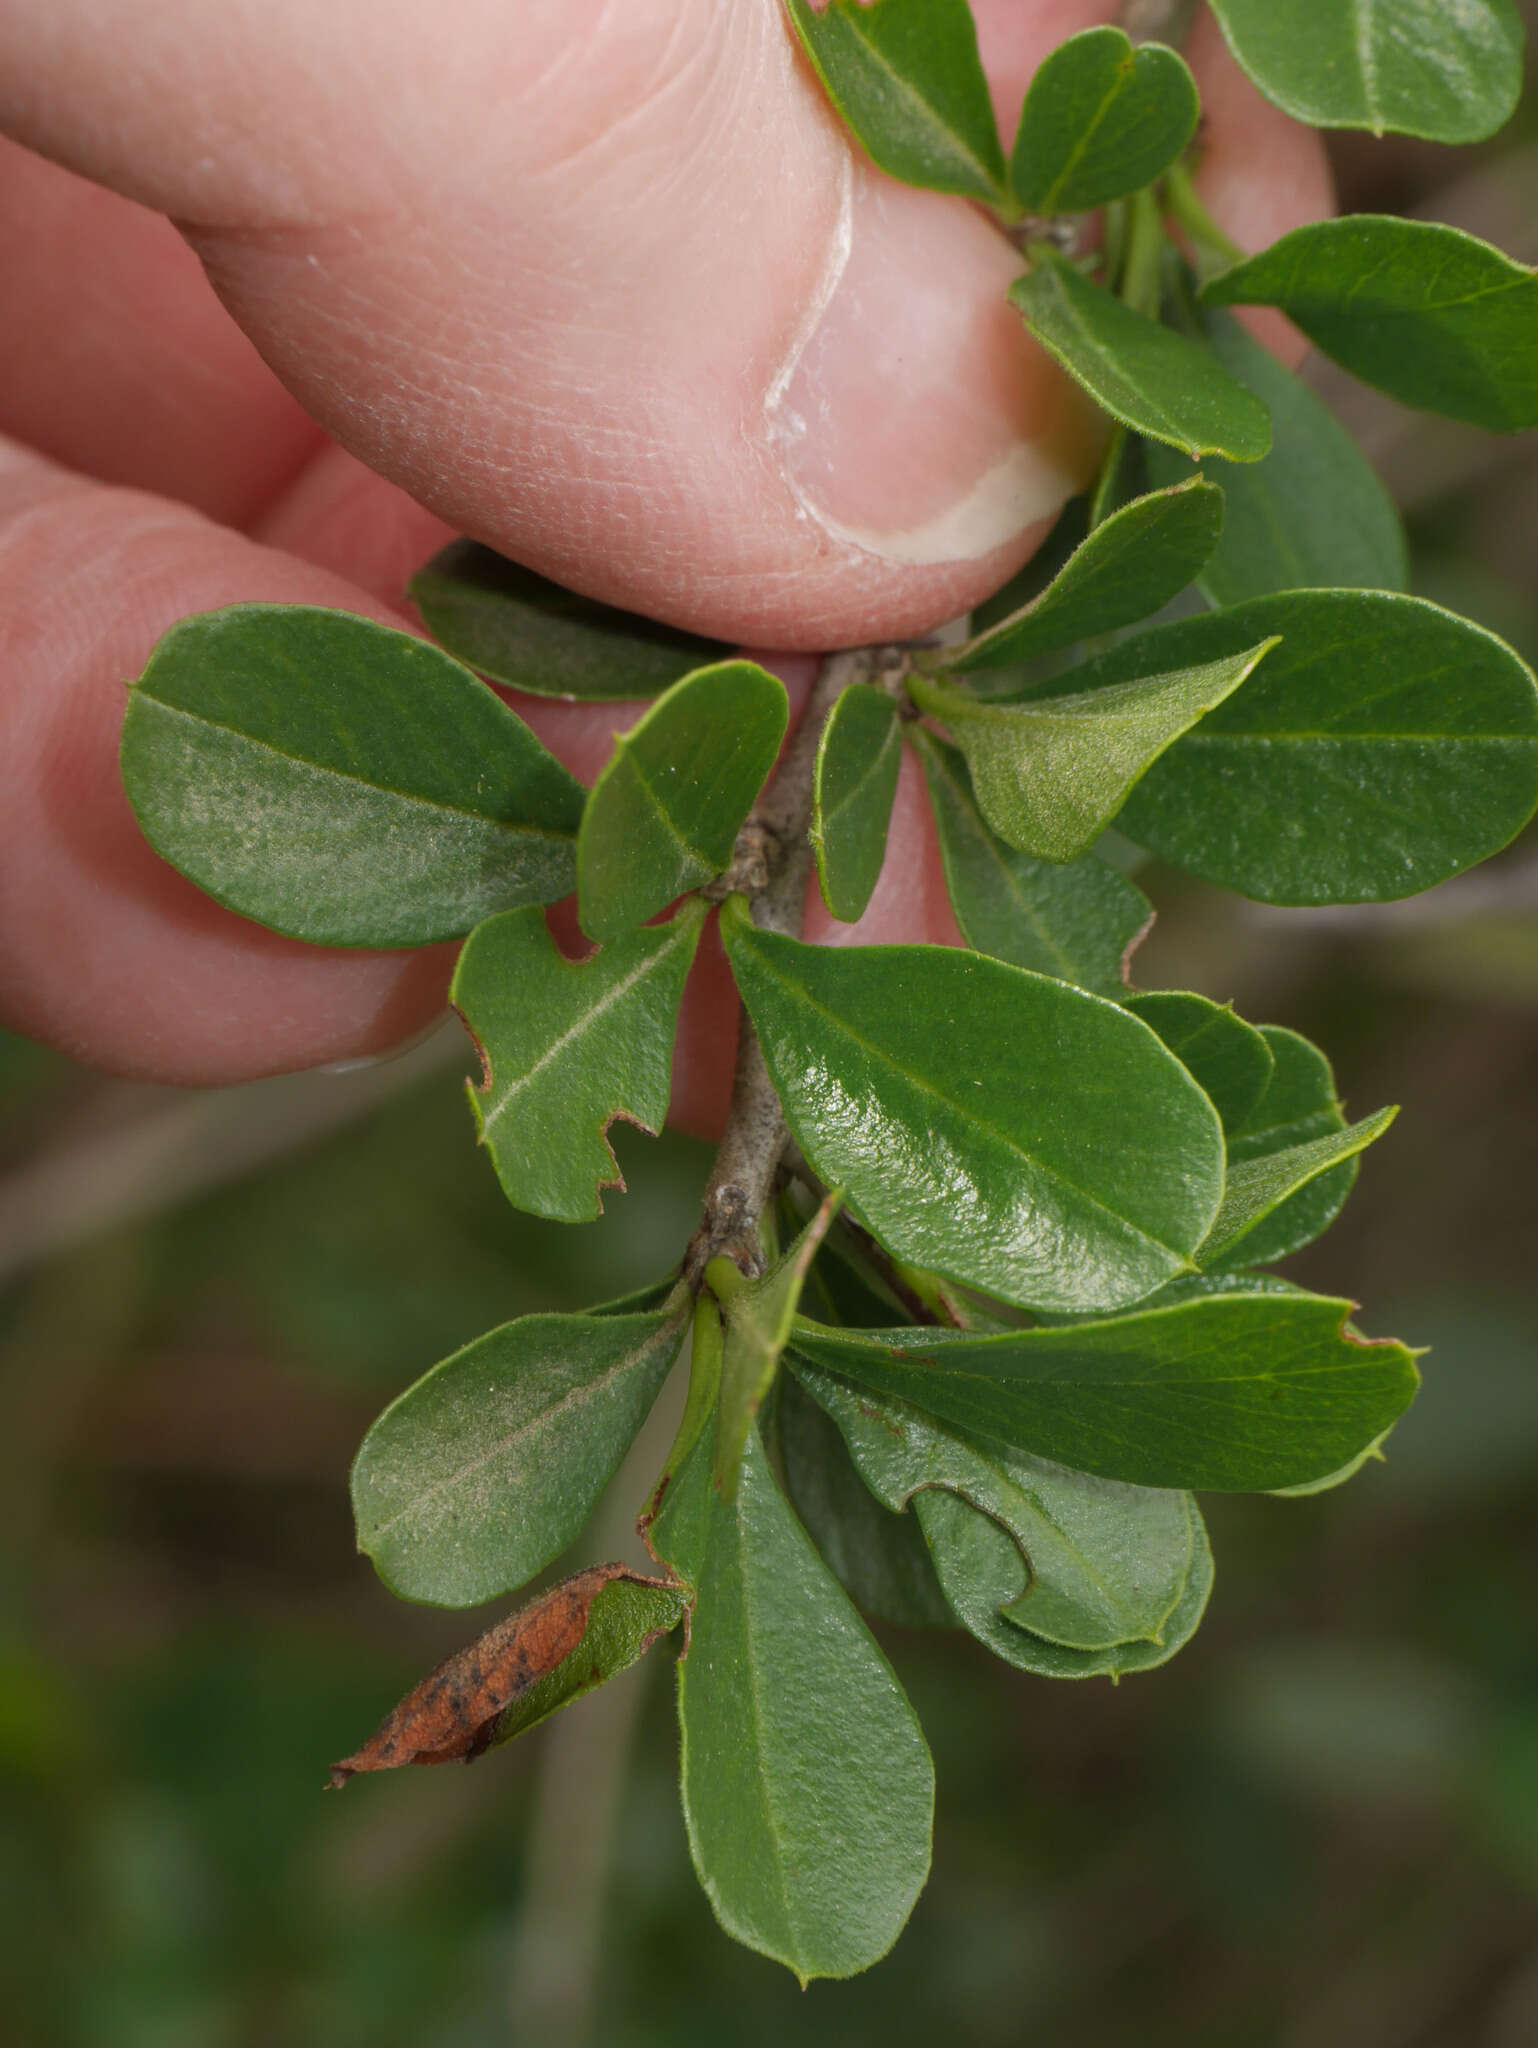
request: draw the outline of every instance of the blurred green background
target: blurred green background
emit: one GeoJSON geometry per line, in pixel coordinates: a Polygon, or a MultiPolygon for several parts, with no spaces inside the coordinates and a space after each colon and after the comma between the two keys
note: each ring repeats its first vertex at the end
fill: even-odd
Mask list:
{"type": "MultiPolygon", "coordinates": [[[[1287,1270],[1364,1302],[1364,1327],[1431,1346],[1425,1393],[1378,1465],[1341,1492],[1303,1501],[1208,1499],[1218,1590],[1197,1642],[1167,1669],[1116,1687],[1028,1681],[960,1637],[885,1637],[935,1747],[939,1789],[934,1873],[903,1942],[869,1977],[808,1991],[719,1935],[692,1877],[679,1813],[667,1654],[475,1769],[404,1772],[322,1797],[324,1773],[420,1674],[482,1622],[394,1603],[353,1552],[345,1473],[376,1409],[431,1363],[498,1320],[653,1278],[687,1236],[706,1156],[685,1142],[619,1138],[633,1192],[587,1232],[533,1224],[505,1208],[460,1099],[458,1046],[441,1038],[391,1066],[198,1097],[106,1080],[18,1040],[0,1041],[0,2033],[5,2048],[495,2048],[495,2044],[872,2043],[935,2033],[982,2048],[1040,2038],[1060,2048],[1531,2048],[1538,2016],[1538,837],[1473,877],[1406,906],[1315,914],[1265,912],[1163,873],[1151,877],[1162,919],[1137,964],[1142,985],[1191,985],[1323,1042],[1353,1114],[1405,1103],[1337,1228],[1287,1270]]],[[[1312,373],[1386,470],[1413,526],[1417,585],[1538,653],[1538,453],[1407,415],[1316,365],[1312,373]]],[[[1345,138],[1335,152],[1347,205],[1429,212],[1538,258],[1538,126],[1531,108],[1484,153],[1345,138]]]]}

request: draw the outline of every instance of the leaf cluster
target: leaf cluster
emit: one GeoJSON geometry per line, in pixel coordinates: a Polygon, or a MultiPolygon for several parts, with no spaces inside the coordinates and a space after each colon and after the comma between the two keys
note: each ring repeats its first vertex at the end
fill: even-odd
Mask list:
{"type": "MultiPolygon", "coordinates": [[[[523,1588],[575,1542],[688,1341],[684,1421],[642,1518],[662,1577],[595,1566],[535,1599],[428,1678],[338,1774],[474,1755],[581,1695],[678,1627],[683,1800],[696,1867],[725,1928],[807,1978],[861,1970],[894,1941],[927,1870],[933,1775],[918,1724],[864,1618],[963,1629],[1021,1671],[1068,1679],[1150,1670],[1191,1638],[1214,1581],[1196,1491],[1310,1492],[1354,1473],[1414,1396],[1414,1355],[1358,1331],[1350,1301],[1307,1293],[1265,1270],[1329,1225],[1392,1110],[1348,1124],[1319,1049],[1192,992],[1135,990],[1131,958],[1153,912],[1124,858],[1127,845],[1259,901],[1292,905],[1389,900],[1432,886],[1506,846],[1538,805],[1538,686],[1517,654],[1483,630],[1406,593],[1405,544],[1393,506],[1346,434],[1225,310],[1278,305],[1340,362],[1407,401],[1504,430],[1538,423],[1533,276],[1455,230],[1371,217],[1302,229],[1249,258],[1225,245],[1192,185],[1197,89],[1177,52],[1101,27],[1070,39],[1041,66],[1008,154],[997,132],[966,0],[785,0],[792,25],[836,106],[883,170],[987,208],[1024,251],[1011,299],[1033,335],[1109,415],[1107,461],[1036,564],[951,639],[834,662],[791,745],[782,683],[728,650],[594,603],[459,542],[412,585],[438,645],[334,612],[245,605],[176,627],[135,685],[122,739],[124,783],[152,845],[226,905],[313,943],[379,947],[464,939],[451,993],[482,1058],[474,1123],[510,1202],[542,1216],[590,1221],[618,1176],[605,1134],[615,1117],[661,1128],[682,992],[712,917],[745,1012],[738,1084],[760,1091],[730,1129],[698,1237],[652,1290],[580,1315],[522,1317],[435,1366],[374,1423],[352,1471],[359,1545],[403,1597],[465,1607],[523,1588]],[[806,945],[783,908],[811,858],[831,916],[855,925],[879,886],[903,755],[928,796],[961,947],[806,945]],[[589,791],[561,769],[497,689],[645,704],[589,791]],[[574,893],[587,953],[562,951],[542,908],[574,893]]],[[[1262,90],[1301,118],[1467,140],[1505,118],[1520,48],[1507,0],[1374,12],[1333,0],[1213,0],[1235,54],[1262,90]]]]}

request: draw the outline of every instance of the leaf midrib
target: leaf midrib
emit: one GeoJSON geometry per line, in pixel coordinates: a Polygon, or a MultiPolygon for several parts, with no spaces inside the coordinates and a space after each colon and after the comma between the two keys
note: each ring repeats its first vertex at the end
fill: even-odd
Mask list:
{"type": "Polygon", "coordinates": [[[948,153],[970,167],[1001,203],[1006,195],[998,174],[992,165],[978,158],[969,143],[954,129],[947,127],[941,113],[890,62],[863,30],[857,17],[865,10],[856,4],[840,10],[844,24],[891,83],[900,97],[921,115],[924,125],[948,145],[948,153]]]}
{"type": "MultiPolygon", "coordinates": [[[[543,1071],[566,1050],[571,1043],[596,1025],[602,1017],[650,975],[668,963],[678,939],[670,927],[667,943],[646,955],[630,972],[614,983],[546,1048],[532,1066],[505,1085],[490,1109],[482,1114],[482,1131],[488,1132],[520,1093],[534,1082],[543,1071]]],[[[588,962],[562,963],[580,973],[589,968],[588,962]]],[[[488,1046],[488,1056],[494,1064],[496,1054],[488,1046]]]]}
{"type": "Polygon", "coordinates": [[[1189,1255],[1112,1210],[1105,1202],[1068,1178],[1060,1170],[1037,1161],[1005,1133],[945,1095],[934,1085],[911,1074],[892,1056],[873,1045],[809,993],[788,979],[759,953],[760,968],[779,982],[780,986],[811,1008],[858,1048],[894,1072],[912,1088],[954,1112],[1051,1183],[1067,1189],[1099,1214],[1108,1218],[1127,1235],[1189,1264],[1189,1255]]]}
{"type": "Polygon", "coordinates": [[[678,1327],[677,1320],[667,1323],[597,1377],[577,1383],[552,1404],[545,1406],[478,1456],[470,1460],[420,1492],[383,1521],[371,1527],[367,1548],[372,1555],[372,1546],[406,1516],[415,1514],[445,1491],[458,1486],[569,1409],[576,1408],[608,1388],[617,1377],[635,1368],[678,1327]]]}
{"type": "Polygon", "coordinates": [[[559,842],[575,840],[575,831],[505,818],[488,811],[474,810],[433,797],[425,797],[384,782],[371,781],[361,775],[308,759],[221,721],[191,712],[152,695],[142,700],[154,706],[156,712],[204,731],[223,734],[241,745],[286,764],[291,769],[314,777],[334,780],[436,814],[444,814],[521,835],[559,842]]]}
{"type": "Polygon", "coordinates": [[[1079,140],[1072,149],[1037,210],[1046,214],[1055,213],[1061,192],[1067,187],[1103,124],[1110,109],[1123,91],[1136,83],[1137,57],[1135,51],[1131,58],[1119,67],[1122,74],[1104,95],[1089,122],[1082,128],[1079,140]]]}

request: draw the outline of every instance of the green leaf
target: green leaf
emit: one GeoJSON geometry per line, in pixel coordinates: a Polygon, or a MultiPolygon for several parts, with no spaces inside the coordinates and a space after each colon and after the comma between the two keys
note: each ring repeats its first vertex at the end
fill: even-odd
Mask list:
{"type": "Polygon", "coordinates": [[[1259,900],[1293,905],[1393,899],[1422,891],[1500,850],[1526,822],[1538,800],[1538,695],[1530,670],[1508,646],[1476,626],[1418,598],[1358,591],[1309,591],[1258,598],[1229,610],[1151,629],[1073,672],[1074,686],[1097,687],[1235,656],[1272,633],[1282,639],[1253,680],[1171,748],[1135,789],[1117,824],[1130,838],[1179,866],[1259,900]]]}
{"type": "Polygon", "coordinates": [[[887,693],[867,684],[853,684],[842,692],[824,725],[816,756],[811,834],[822,896],[833,917],[853,924],[863,915],[881,872],[901,761],[901,729],[896,703],[887,693]]]}
{"type": "Polygon", "coordinates": [[[1397,1115],[1397,1108],[1389,1107],[1342,1131],[1322,1135],[1294,1147],[1229,1164],[1222,1207],[1199,1257],[1203,1260],[1226,1261],[1236,1256],[1242,1259],[1248,1235],[1299,1191],[1347,1159],[1355,1158],[1386,1131],[1397,1115]]]}
{"type": "Polygon", "coordinates": [[[683,1619],[690,1600],[686,1587],[624,1574],[602,1586],[592,1601],[583,1638],[554,1669],[538,1680],[503,1709],[488,1747],[510,1741],[631,1666],[683,1619]]]}
{"type": "Polygon", "coordinates": [[[885,1508],[858,1476],[837,1426],[791,1373],[779,1380],[778,1431],[789,1499],[823,1557],[861,1612],[888,1623],[909,1628],[954,1628],[957,1622],[940,1589],[917,1519],[885,1508]]]}
{"type": "Polygon", "coordinates": [[[851,1208],[894,1255],[1020,1304],[1078,1310],[1130,1303],[1186,1268],[1217,1210],[1221,1180],[1221,1128],[1208,1100],[1150,1030],[1115,1005],[1054,980],[976,955],[929,947],[818,948],[757,929],[739,899],[730,899],[721,916],[725,946],[793,1135],[823,1182],[843,1188],[851,1208]]]}
{"type": "Polygon", "coordinates": [[[687,1316],[672,1308],[647,1316],[533,1315],[496,1328],[442,1362],[386,1408],[365,1437],[352,1471],[352,1501],[360,1547],[396,1594],[444,1606],[471,1606],[520,1586],[573,1542],[647,1414],[680,1346],[687,1316]]]}
{"type": "Polygon", "coordinates": [[[948,671],[970,672],[1012,665],[1135,622],[1159,610],[1191,582],[1217,546],[1224,522],[1224,492],[1198,478],[1137,498],[1097,526],[1077,548],[1050,584],[1034,600],[955,650],[944,649],[936,659],[948,671]]]}
{"type": "Polygon", "coordinates": [[[1072,1650],[1050,1642],[1011,1620],[1008,1603],[1021,1581],[1020,1552],[1003,1526],[955,1495],[936,1490],[920,1494],[915,1505],[944,1592],[961,1623],[1002,1660],[1036,1675],[1066,1679],[1126,1675],[1166,1663],[1191,1638],[1203,1616],[1213,1581],[1212,1554],[1199,1512],[1190,1504],[1194,1555],[1180,1600],[1165,1622],[1159,1641],[1131,1641],[1095,1651],[1072,1650]]]}
{"type": "MultiPolygon", "coordinates": [[[[1281,1026],[1259,1027],[1273,1056],[1274,1071],[1266,1092],[1243,1126],[1228,1139],[1228,1165],[1231,1172],[1345,1130],[1346,1120],[1335,1092],[1333,1074],[1326,1056],[1301,1035],[1281,1026]]],[[[1359,1165],[1354,1156],[1310,1181],[1253,1228],[1227,1256],[1205,1255],[1209,1273],[1270,1263],[1287,1256],[1318,1237],[1336,1218],[1354,1186],[1359,1165]]]]}
{"type": "Polygon", "coordinates": [[[923,763],[936,824],[946,885],[959,930],[969,946],[1020,967],[1051,975],[1115,999],[1125,993],[1126,962],[1154,918],[1148,899],[1130,882],[1093,853],[1068,863],[1043,862],[1015,850],[993,832],[978,808],[966,762],[959,750],[932,734],[915,727],[913,737],[923,763]]]}
{"type": "MultiPolygon", "coordinates": [[[[970,616],[973,635],[978,635],[1016,613],[1029,607],[1054,581],[1090,533],[1089,496],[1083,493],[1067,501],[1048,534],[1034,553],[1018,571],[973,610],[970,616]]],[[[945,657],[948,661],[956,650],[945,649],[945,657]]],[[[915,649],[912,654],[916,660],[921,650],[915,649]]]]}
{"type": "Polygon", "coordinates": [[[362,618],[324,608],[248,604],[185,619],[163,637],[131,694],[120,747],[124,786],[146,837],[158,853],[222,904],[283,932],[317,944],[402,948],[460,935],[497,910],[556,900],[571,891],[582,788],[487,686],[429,643],[362,618]]]}
{"type": "Polygon", "coordinates": [[[609,1125],[620,1116],[654,1135],[661,1131],[669,1102],[673,1039],[678,1008],[706,915],[706,906],[694,900],[664,926],[625,933],[584,961],[567,960],[556,947],[539,909],[510,912],[479,925],[462,951],[449,994],[475,1039],[484,1066],[482,1083],[467,1088],[481,1141],[487,1145],[504,1192],[516,1208],[567,1222],[593,1221],[602,1211],[601,1189],[625,1186],[606,1136],[609,1125]]]}
{"type": "Polygon", "coordinates": [[[731,661],[694,672],[668,690],[628,733],[618,736],[614,753],[595,782],[582,815],[577,851],[579,913],[583,931],[596,940],[610,939],[646,921],[677,897],[724,872],[730,861],[734,840],[776,759],[788,718],[788,699],[780,681],[749,661],[731,661]]]}
{"type": "Polygon", "coordinates": [[[1327,354],[1357,376],[1409,405],[1505,433],[1538,426],[1538,276],[1487,243],[1445,225],[1363,214],[1302,227],[1206,283],[1201,294],[1206,305],[1265,304],[1279,307],[1327,354]]]}
{"type": "Polygon", "coordinates": [[[1338,1470],[1307,1484],[1287,1488],[1273,1489],[1273,1498],[1305,1498],[1336,1489],[1354,1477],[1369,1463],[1385,1461],[1382,1446],[1385,1438],[1379,1438],[1338,1470]]]}
{"type": "Polygon", "coordinates": [[[910,1327],[855,1334],[797,1324],[795,1352],[885,1394],[897,1395],[961,1428],[1083,1471],[1141,1486],[1247,1491],[1296,1485],[1334,1471],[1373,1440],[1409,1405],[1418,1381],[1411,1354],[1397,1342],[1367,1342],[1345,1328],[1352,1304],[1305,1293],[1220,1294],[1100,1320],[985,1336],[910,1327]]]}
{"type": "Polygon", "coordinates": [[[724,657],[730,651],[722,644],[580,596],[477,543],[462,539],[451,543],[414,576],[408,590],[432,635],[468,666],[501,684],[537,695],[592,702],[650,698],[704,664],[724,657]]]}
{"type": "Polygon", "coordinates": [[[1291,115],[1313,126],[1393,131],[1447,143],[1472,143],[1495,133],[1515,110],[1522,83],[1523,26],[1510,0],[1284,0],[1211,0],[1233,54],[1262,92],[1291,115]]]}
{"type": "Polygon", "coordinates": [[[1099,1651],[1134,1642],[1158,1643],[1185,1589],[1195,1554],[1195,1515],[1187,1493],[1121,1485],[1064,1469],[998,1443],[967,1436],[902,1400],[877,1400],[845,1380],[798,1361],[796,1376],[838,1425],[861,1477],[887,1509],[901,1513],[932,1488],[954,1494],[1001,1525],[1017,1547],[1015,1583],[1006,1595],[1008,1619],[1048,1642],[1073,1651],[1099,1651]]]}
{"type": "MultiPolygon", "coordinates": [[[[1271,592],[1321,586],[1402,591],[1408,587],[1408,556],[1403,526],[1392,498],[1349,434],[1310,389],[1228,315],[1214,308],[1205,315],[1206,340],[1225,367],[1265,402],[1274,427],[1272,451],[1257,464],[1236,465],[1209,457],[1205,473],[1227,496],[1221,540],[1196,577],[1200,588],[1214,606],[1228,606],[1271,592]]],[[[1144,448],[1151,478],[1172,487],[1190,475],[1185,457],[1152,441],[1144,448]]]]}
{"type": "Polygon", "coordinates": [[[757,1280],[747,1280],[728,1258],[711,1260],[705,1277],[723,1305],[724,1333],[716,1423],[714,1477],[717,1489],[729,1503],[735,1496],[744,1446],[764,1398],[770,1390],[793,1325],[806,1275],[842,1200],[836,1192],[824,1199],[816,1214],[772,1268],[757,1280]]]}
{"type": "Polygon", "coordinates": [[[1192,1074],[1217,1108],[1226,1136],[1243,1127],[1263,1099],[1274,1073],[1274,1058],[1264,1034],[1238,1017],[1228,1005],[1221,1006],[1198,994],[1158,990],[1125,998],[1126,1007],[1152,1028],[1192,1074]]]}
{"type": "Polygon", "coordinates": [[[708,1452],[704,1456],[704,1484],[682,1485],[682,1474],[714,1419],[720,1387],[724,1334],[718,1302],[706,1288],[696,1296],[692,1313],[688,1384],[685,1405],[669,1454],[647,1506],[638,1522],[638,1530],[659,1562],[665,1562],[691,1582],[696,1578],[708,1543],[711,1503],[715,1499],[708,1452]]]}
{"type": "Polygon", "coordinates": [[[900,1932],[928,1872],[933,1794],[932,1766],[916,1719],[884,1657],[777,1489],[756,1434],[751,1434],[735,1502],[727,1503],[712,1487],[707,1444],[696,1444],[654,1526],[653,1539],[666,1556],[683,1528],[693,1554],[678,1565],[697,1587],[687,1655],[678,1666],[683,1803],[695,1869],[722,1926],[737,1940],[787,1965],[801,1979],[851,1976],[884,1956],[900,1932]]]}
{"type": "Polygon", "coordinates": [[[1098,26],[1074,35],[1051,52],[1038,68],[1027,93],[1010,163],[1011,184],[1024,208],[1041,215],[1090,211],[1154,182],[1184,150],[1195,132],[1200,109],[1197,89],[1188,67],[1173,50],[1152,42],[1135,49],[1122,29],[1098,26]]]}
{"type": "Polygon", "coordinates": [[[874,162],[891,175],[910,184],[961,195],[1010,211],[1004,160],[967,0],[833,0],[819,13],[805,0],[785,0],[790,19],[831,100],[874,162]]]}
{"type": "Polygon", "coordinates": [[[1270,427],[1264,405],[1201,347],[1128,306],[1080,274],[1073,264],[1046,244],[1032,245],[1032,269],[1011,287],[1009,297],[1041,344],[1114,418],[1143,435],[1169,443],[1195,458],[1215,453],[1243,463],[1260,459],[1270,447],[1270,427]]]}
{"type": "Polygon", "coordinates": [[[945,723],[968,761],[977,802],[989,824],[1017,850],[1048,860],[1070,861],[1087,852],[1122,808],[1136,783],[1172,744],[1244,683],[1277,641],[1272,637],[1218,660],[1094,689],[1004,706],[912,676],[909,691],[919,708],[945,723]]]}

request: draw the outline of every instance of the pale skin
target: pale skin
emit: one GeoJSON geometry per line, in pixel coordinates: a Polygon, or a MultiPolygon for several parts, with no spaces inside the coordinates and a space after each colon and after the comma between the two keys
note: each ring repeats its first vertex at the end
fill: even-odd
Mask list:
{"type": "MultiPolygon", "coordinates": [[[[426,17],[406,1],[10,0],[0,24],[0,451],[0,1021],[118,1074],[209,1085],[388,1051],[441,1011],[453,948],[386,954],[310,949],[224,912],[148,852],[121,793],[115,757],[126,683],[176,619],[237,600],[326,603],[406,626],[405,578],[453,530],[466,530],[579,589],[758,649],[814,650],[914,634],[967,610],[1025,560],[1084,471],[1090,441],[1079,403],[1003,301],[1019,260],[979,213],[875,174],[842,133],[768,0],[447,0],[426,17]]],[[[1265,104],[1239,75],[1203,14],[1188,46],[1208,110],[1201,192],[1220,225],[1246,248],[1330,210],[1329,180],[1315,137],[1265,104]]],[[[885,875],[859,927],[838,927],[810,900],[809,938],[955,941],[917,783],[905,769],[885,875]]],[[[1097,0],[973,0],[1005,135],[1035,63],[1062,36],[1115,14],[1097,0]]],[[[675,1069],[675,1115],[687,1128],[718,1128],[732,1052],[724,968],[708,948],[692,982],[675,1069]]],[[[520,699],[517,707],[580,777],[594,775],[624,714],[520,699]]],[[[812,673],[806,652],[773,657],[796,694],[812,673]]],[[[1276,324],[1265,338],[1296,356],[1295,338],[1276,324]]]]}

